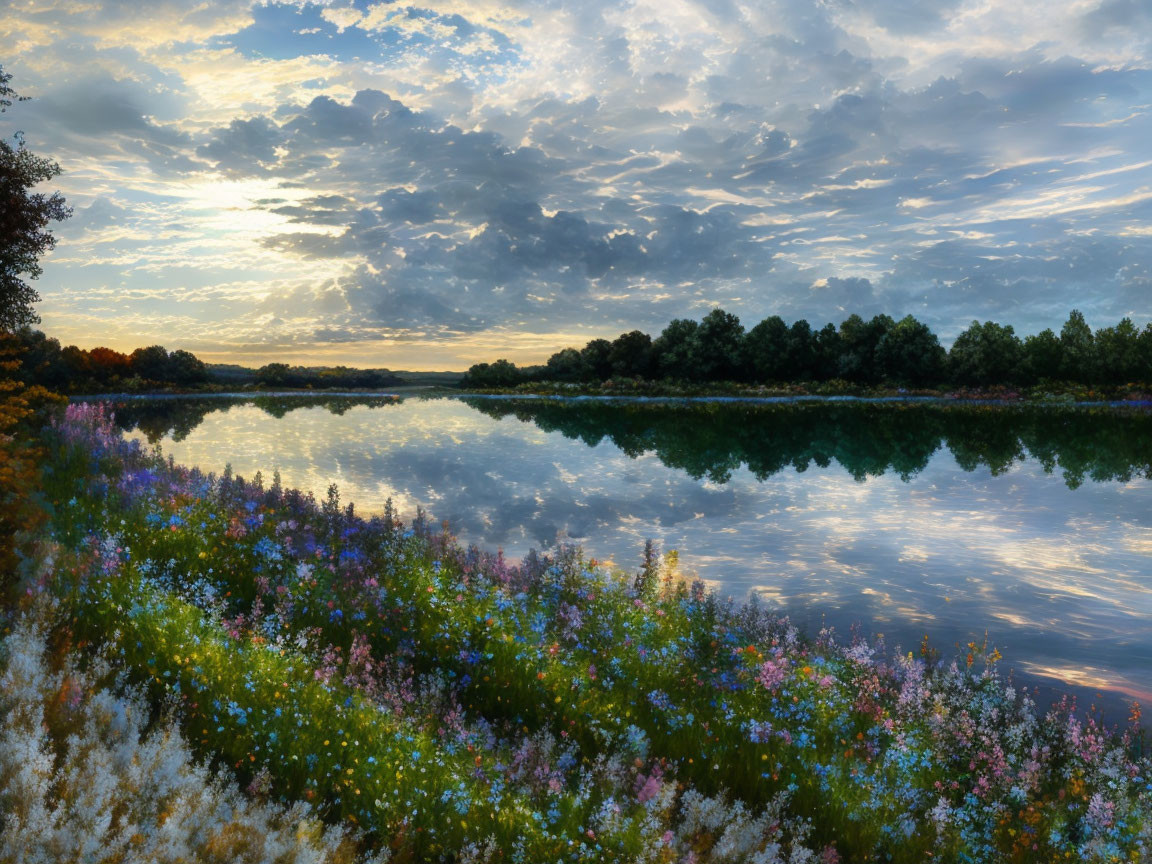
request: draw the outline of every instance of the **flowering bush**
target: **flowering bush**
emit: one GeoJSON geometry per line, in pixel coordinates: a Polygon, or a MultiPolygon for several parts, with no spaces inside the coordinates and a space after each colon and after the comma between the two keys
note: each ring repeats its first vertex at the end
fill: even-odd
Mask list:
{"type": "Polygon", "coordinates": [[[285,806],[304,799],[326,817],[361,827],[369,844],[402,857],[555,861],[1139,861],[1152,854],[1152,779],[1137,728],[1112,732],[1066,703],[1041,716],[997,674],[998,655],[979,646],[946,667],[909,655],[893,659],[877,645],[838,643],[829,632],[812,642],[757,606],[722,603],[698,584],[686,585],[669,562],[647,564],[643,578],[608,571],[571,548],[511,564],[432,530],[421,513],[407,529],[390,513],[363,520],[331,490],[323,502],[257,479],[209,476],[166,462],[120,439],[99,407],[72,405],[56,430],[48,492],[56,503],[57,538],[78,560],[27,590],[56,592],[73,608],[68,634],[98,644],[160,703],[172,705],[195,752],[229,762],[243,779],[285,806]]]}
{"type": "Polygon", "coordinates": [[[27,548],[47,517],[36,497],[39,478],[41,453],[32,440],[32,433],[41,421],[46,407],[62,402],[62,398],[38,386],[27,387],[14,377],[21,363],[14,359],[14,337],[0,330],[0,590],[6,593],[19,566],[27,557],[27,548]]]}
{"type": "Polygon", "coordinates": [[[167,721],[148,726],[151,709],[141,692],[130,689],[120,694],[98,682],[106,666],[81,671],[69,659],[57,670],[43,630],[32,617],[24,617],[0,646],[0,860],[34,862],[138,861],[143,862],[275,862],[279,864],[334,864],[353,861],[353,839],[341,828],[325,828],[302,802],[289,808],[249,800],[223,771],[215,776],[195,760],[178,730],[167,721]]]}

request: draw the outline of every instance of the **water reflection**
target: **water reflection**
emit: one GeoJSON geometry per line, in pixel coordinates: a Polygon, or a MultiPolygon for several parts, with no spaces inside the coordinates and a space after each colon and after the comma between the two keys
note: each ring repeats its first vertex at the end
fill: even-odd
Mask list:
{"type": "Polygon", "coordinates": [[[653,452],[666,466],[684,469],[691,476],[725,484],[736,467],[745,466],[761,481],[787,468],[801,472],[813,465],[824,468],[835,461],[857,480],[892,472],[906,480],[924,470],[937,450],[946,447],[960,467],[969,471],[984,466],[997,476],[1019,462],[1032,458],[1049,471],[1058,467],[1070,488],[1086,480],[1127,480],[1152,476],[1152,414],[1143,411],[1089,410],[924,404],[806,403],[765,406],[717,403],[689,405],[466,399],[477,410],[499,419],[511,416],[594,446],[606,438],[631,457],[653,452]]]}
{"type": "Polygon", "coordinates": [[[340,417],[353,407],[366,407],[371,408],[399,404],[400,398],[392,396],[373,397],[329,395],[260,396],[248,398],[216,397],[140,398],[102,400],[115,414],[117,424],[124,430],[139,431],[149,443],[156,444],[166,437],[178,442],[185,438],[213,412],[226,412],[237,406],[257,408],[276,419],[283,419],[290,411],[309,408],[323,410],[340,417]]]}
{"type": "Polygon", "coordinates": [[[177,460],[220,471],[228,461],[242,475],[279,469],[285,483],[322,493],[333,480],[361,510],[378,510],[389,496],[408,514],[421,504],[468,541],[518,554],[566,537],[583,542],[592,554],[630,565],[647,537],[681,551],[683,561],[728,594],[758,593],[813,630],[824,624],[884,633],[889,644],[912,647],[926,631],[940,648],[988,634],[1029,682],[1049,680],[1109,692],[1104,701],[1116,708],[1122,695],[1152,699],[1152,416],[1141,413],[974,409],[921,406],[648,406],[407,399],[367,405],[344,402],[204,403],[137,403],[117,413],[129,433],[159,441],[177,460]]]}

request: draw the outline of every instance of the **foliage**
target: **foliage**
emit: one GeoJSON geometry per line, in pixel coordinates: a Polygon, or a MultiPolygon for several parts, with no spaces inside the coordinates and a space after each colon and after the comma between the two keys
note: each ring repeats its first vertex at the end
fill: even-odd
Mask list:
{"type": "Polygon", "coordinates": [[[838,362],[837,377],[857,383],[874,384],[881,380],[882,370],[876,360],[876,351],[881,341],[895,323],[888,315],[877,315],[866,322],[858,315],[852,314],[839,327],[840,351],[838,362]]]}
{"type": "MultiPolygon", "coordinates": [[[[1106,384],[1116,385],[1138,380],[1146,369],[1141,341],[1141,334],[1130,319],[1126,317],[1113,327],[1102,328],[1095,333],[1096,365],[1099,380],[1106,384]]],[[[1152,343],[1152,329],[1149,329],[1145,338],[1152,343]]]]}
{"type": "Polygon", "coordinates": [[[181,350],[170,352],[160,345],[138,349],[127,355],[106,347],[98,347],[86,350],[71,345],[62,347],[57,339],[46,336],[43,332],[25,327],[12,334],[21,364],[18,375],[25,383],[73,393],[107,390],[111,388],[138,390],[153,386],[169,385],[191,387],[206,383],[209,377],[205,364],[189,352],[181,350]]]}
{"type": "Polygon", "coordinates": [[[693,354],[698,323],[689,319],[675,319],[667,326],[653,344],[653,357],[654,373],[664,378],[684,380],[690,379],[694,373],[694,365],[693,354]]]}
{"type": "Polygon", "coordinates": [[[491,364],[483,363],[474,365],[469,369],[462,382],[462,386],[469,388],[495,388],[515,386],[526,379],[516,365],[505,359],[500,359],[491,364]]]}
{"type": "Polygon", "coordinates": [[[971,323],[946,353],[930,328],[910,315],[898,322],[883,314],[868,320],[852,313],[838,327],[829,323],[816,332],[805,319],[788,323],[778,316],[769,316],[746,332],[736,316],[715,308],[701,322],[674,319],[655,340],[635,329],[612,342],[597,338],[580,350],[567,348],[553,355],[543,367],[520,368],[506,360],[472,366],[461,385],[466,388],[509,389],[532,382],[602,386],[604,382],[638,379],[717,385],[734,382],[767,385],[842,383],[864,387],[893,386],[931,389],[949,384],[968,387],[1035,386],[1049,382],[1116,387],[1141,382],[1152,385],[1152,323],[1139,331],[1129,318],[1093,334],[1079,311],[1074,310],[1058,336],[1049,329],[1020,341],[1013,328],[990,321],[971,323]]]}
{"type": "Polygon", "coordinates": [[[548,380],[560,382],[580,382],[585,378],[583,359],[580,352],[573,348],[566,348],[552,355],[549,359],[545,373],[548,380]]]}
{"type": "MultiPolygon", "coordinates": [[[[220,381],[208,366],[191,352],[179,349],[171,351],[159,345],[136,349],[129,355],[103,346],[85,350],[71,345],[62,347],[57,339],[46,336],[43,332],[24,327],[14,333],[22,366],[18,374],[23,381],[70,393],[108,392],[117,389],[135,392],[163,387],[186,389],[204,389],[220,381]]],[[[342,366],[330,367],[302,367],[273,362],[251,373],[248,383],[274,388],[319,389],[378,389],[403,383],[402,379],[383,369],[354,369],[342,366]]]]}
{"type": "MultiPolygon", "coordinates": [[[[41,273],[40,257],[55,246],[55,239],[48,227],[52,222],[66,219],[71,213],[60,193],[47,194],[30,192],[35,187],[61,173],[58,164],[29,152],[18,132],[13,142],[0,138],[0,331],[9,331],[39,321],[32,305],[40,299],[25,279],[35,280],[41,273]]],[[[0,113],[4,112],[16,101],[22,101],[9,84],[12,77],[0,68],[0,113]]]]}
{"type": "Polygon", "coordinates": [[[694,335],[693,348],[693,358],[696,371],[694,376],[704,380],[735,380],[741,376],[743,352],[744,328],[736,316],[717,308],[704,317],[694,335]]]}
{"type": "Polygon", "coordinates": [[[214,775],[194,759],[189,745],[169,720],[148,724],[153,711],[142,691],[132,687],[121,693],[105,682],[114,677],[106,661],[81,670],[72,656],[52,651],[43,622],[52,611],[40,608],[21,618],[0,646],[0,860],[38,862],[134,861],[176,864],[193,860],[207,864],[353,864],[353,838],[342,828],[325,828],[304,802],[285,807],[247,799],[226,770],[214,775]]]}
{"type": "Polygon", "coordinates": [[[991,321],[983,322],[973,321],[969,327],[957,337],[949,353],[949,361],[953,379],[958,383],[966,385],[978,385],[991,382],[1002,383],[1016,383],[1020,382],[1023,347],[1011,326],[1003,326],[991,321]]]}
{"type": "Polygon", "coordinates": [[[1088,382],[1096,382],[1098,367],[1094,334],[1079,310],[1073,310],[1061,330],[1060,339],[1062,347],[1062,363],[1061,372],[1063,378],[1088,382]]]}
{"type": "Polygon", "coordinates": [[[790,379],[791,359],[788,355],[788,327],[780,316],[771,316],[758,323],[747,335],[745,342],[746,366],[755,381],[784,381],[790,379]]]}
{"type": "Polygon", "coordinates": [[[292,366],[282,363],[271,363],[260,368],[256,373],[256,382],[268,387],[306,388],[323,389],[328,388],[375,389],[393,386],[404,382],[384,369],[354,369],[342,366],[318,368],[292,366]]]}
{"type": "Polygon", "coordinates": [[[926,325],[909,315],[897,323],[882,336],[875,348],[874,361],[884,380],[915,387],[929,386],[940,382],[945,376],[946,355],[937,338],[926,325]]]}
{"type": "Polygon", "coordinates": [[[603,380],[610,377],[612,371],[611,356],[612,347],[611,343],[604,339],[593,339],[581,351],[581,358],[586,376],[591,380],[603,380]]]}
{"type": "Polygon", "coordinates": [[[651,368],[652,340],[647,334],[635,330],[622,335],[612,343],[608,359],[613,375],[623,377],[634,377],[645,378],[650,377],[651,368]]]}
{"type": "Polygon", "coordinates": [[[12,587],[22,556],[22,547],[31,544],[37,530],[47,518],[38,498],[41,451],[34,442],[34,433],[44,416],[44,409],[60,402],[61,398],[38,386],[26,387],[12,377],[19,368],[16,349],[11,336],[0,331],[0,594],[6,594],[12,587]]]}
{"type": "Polygon", "coordinates": [[[1026,379],[1037,382],[1059,380],[1063,369],[1063,345],[1058,336],[1050,329],[1046,329],[1037,334],[1026,336],[1022,348],[1022,373],[1026,379]]]}

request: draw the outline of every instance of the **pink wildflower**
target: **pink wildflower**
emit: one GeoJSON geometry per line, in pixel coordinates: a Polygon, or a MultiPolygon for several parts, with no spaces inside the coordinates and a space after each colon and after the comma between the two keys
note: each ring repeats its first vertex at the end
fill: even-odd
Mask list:
{"type": "Polygon", "coordinates": [[[778,661],[772,660],[765,661],[761,666],[757,676],[757,681],[763,685],[766,689],[774,691],[782,684],[786,677],[787,673],[787,661],[782,659],[778,661]]]}

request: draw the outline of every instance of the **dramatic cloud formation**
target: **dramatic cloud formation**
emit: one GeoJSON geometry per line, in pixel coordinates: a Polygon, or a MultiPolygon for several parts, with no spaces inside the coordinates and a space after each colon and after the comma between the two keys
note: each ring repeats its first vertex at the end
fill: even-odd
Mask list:
{"type": "Polygon", "coordinates": [[[1126,0],[1024,4],[967,0],[642,0],[559,3],[542,0],[269,2],[160,0],[144,15],[120,0],[18,0],[0,22],[4,66],[33,99],[4,114],[2,134],[22,128],[33,147],[61,161],[63,190],[77,207],[41,284],[45,327],[66,341],[127,347],[157,341],[221,359],[335,359],[388,365],[457,368],[500,354],[531,362],[560,345],[726,307],[751,324],[768,313],[838,322],[850,311],[915,314],[949,337],[975,317],[994,317],[1027,332],[1059,324],[1074,305],[1098,326],[1129,315],[1142,325],[1152,311],[1152,20],[1146,4],[1126,0]]]}

